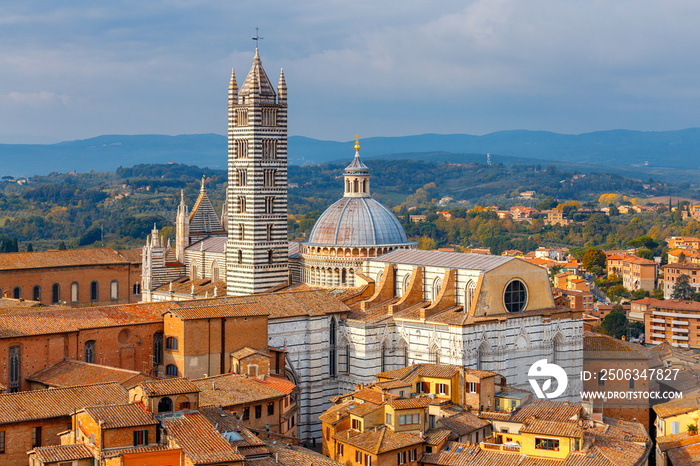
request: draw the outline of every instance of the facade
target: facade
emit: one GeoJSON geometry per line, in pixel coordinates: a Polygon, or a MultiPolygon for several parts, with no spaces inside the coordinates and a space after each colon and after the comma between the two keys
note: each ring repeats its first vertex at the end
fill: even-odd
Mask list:
{"type": "Polygon", "coordinates": [[[301,276],[292,278],[310,285],[328,288],[351,288],[355,286],[355,272],[361,270],[364,261],[396,249],[415,249],[417,243],[408,241],[400,223],[393,213],[371,197],[369,168],[361,161],[359,154],[360,146],[356,140],[354,160],[344,169],[344,196],[328,208],[317,220],[306,242],[300,243],[301,276]]]}
{"type": "Polygon", "coordinates": [[[675,347],[700,349],[700,303],[694,301],[658,300],[651,298],[645,298],[631,303],[644,315],[645,333],[645,341],[647,345],[658,345],[665,342],[675,347]]]}
{"type": "Polygon", "coordinates": [[[132,302],[132,265],[130,260],[121,255],[115,250],[106,248],[80,249],[8,253],[0,254],[0,295],[7,298],[30,300],[48,304],[65,304],[78,307],[100,305],[109,303],[120,304],[132,302]]]}
{"type": "Polygon", "coordinates": [[[700,397],[696,394],[662,403],[654,406],[654,410],[657,416],[656,425],[657,437],[661,437],[685,433],[689,431],[688,427],[693,424],[697,429],[700,415],[700,397]]]}
{"type": "Polygon", "coordinates": [[[662,266],[664,274],[663,284],[664,298],[667,299],[672,299],[673,290],[677,282],[681,275],[686,275],[688,278],[688,282],[693,289],[697,292],[700,291],[700,264],[689,262],[684,262],[682,263],[675,263],[662,266]]]}
{"type": "Polygon", "coordinates": [[[233,70],[229,90],[228,133],[228,180],[227,199],[228,209],[227,278],[227,293],[231,296],[259,293],[289,281],[288,271],[287,220],[287,90],[283,72],[281,72],[276,93],[265,72],[256,48],[253,66],[239,91],[233,70]]]}
{"type": "Polygon", "coordinates": [[[622,265],[622,270],[623,286],[630,291],[641,289],[651,291],[656,290],[658,274],[658,264],[653,261],[636,257],[628,257],[623,260],[622,265]]]}

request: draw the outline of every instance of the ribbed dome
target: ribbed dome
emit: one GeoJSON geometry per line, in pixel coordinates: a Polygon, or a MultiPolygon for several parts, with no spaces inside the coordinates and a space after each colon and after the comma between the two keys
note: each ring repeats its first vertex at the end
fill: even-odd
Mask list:
{"type": "Polygon", "coordinates": [[[328,208],[317,220],[306,244],[311,245],[338,246],[364,246],[397,245],[407,243],[407,237],[400,223],[393,213],[377,201],[369,197],[343,197],[328,208]]]}

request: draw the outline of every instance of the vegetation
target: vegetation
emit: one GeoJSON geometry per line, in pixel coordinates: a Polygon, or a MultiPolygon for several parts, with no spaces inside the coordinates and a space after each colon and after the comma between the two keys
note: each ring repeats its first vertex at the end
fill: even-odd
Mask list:
{"type": "Polygon", "coordinates": [[[644,325],[640,322],[630,322],[625,315],[621,306],[617,305],[613,307],[613,310],[602,320],[599,330],[604,334],[612,336],[615,338],[619,339],[625,336],[625,338],[637,338],[644,333],[644,325]]]}

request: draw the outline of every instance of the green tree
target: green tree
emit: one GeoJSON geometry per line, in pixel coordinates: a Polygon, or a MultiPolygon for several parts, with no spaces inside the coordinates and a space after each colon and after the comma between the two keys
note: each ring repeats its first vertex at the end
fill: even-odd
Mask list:
{"type": "Polygon", "coordinates": [[[693,300],[695,294],[695,290],[690,284],[688,275],[682,273],[674,285],[673,290],[671,297],[672,299],[683,300],[693,300]]]}
{"type": "Polygon", "coordinates": [[[33,252],[33,247],[32,243],[28,243],[26,249],[27,252],[33,252]]]}
{"type": "Polygon", "coordinates": [[[606,256],[604,252],[594,248],[589,248],[584,254],[582,264],[586,270],[591,271],[591,267],[597,266],[604,270],[606,263],[606,256]]]}
{"type": "Polygon", "coordinates": [[[625,334],[628,324],[628,320],[624,313],[618,310],[613,310],[602,320],[600,327],[600,332],[618,339],[625,334]]]}
{"type": "Polygon", "coordinates": [[[61,241],[58,246],[58,250],[66,250],[67,248],[66,249],[66,244],[62,241],[61,241]]]}
{"type": "Polygon", "coordinates": [[[641,258],[649,260],[653,260],[654,256],[653,251],[649,249],[645,248],[642,248],[637,251],[637,256],[641,258]]]}

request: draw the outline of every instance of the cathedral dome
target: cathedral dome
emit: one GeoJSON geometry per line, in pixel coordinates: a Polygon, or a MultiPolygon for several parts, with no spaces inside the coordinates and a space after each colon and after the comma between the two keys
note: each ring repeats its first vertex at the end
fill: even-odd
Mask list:
{"type": "Polygon", "coordinates": [[[310,234],[307,245],[314,246],[371,246],[398,245],[407,243],[407,237],[399,221],[391,211],[377,201],[369,197],[343,197],[328,208],[317,220],[310,234]]]}

